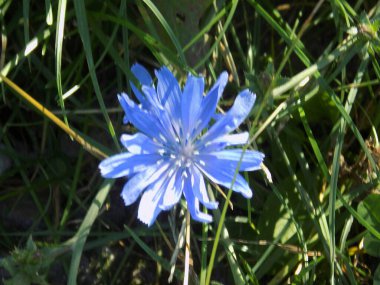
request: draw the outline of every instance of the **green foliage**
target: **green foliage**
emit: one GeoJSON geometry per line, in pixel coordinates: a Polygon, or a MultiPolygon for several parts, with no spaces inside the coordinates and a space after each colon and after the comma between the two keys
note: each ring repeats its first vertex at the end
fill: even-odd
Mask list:
{"type": "Polygon", "coordinates": [[[47,285],[46,277],[47,271],[52,261],[48,256],[44,255],[42,251],[38,249],[31,236],[30,236],[27,241],[25,249],[20,249],[16,248],[11,252],[10,256],[0,261],[0,266],[4,267],[10,274],[12,277],[4,281],[4,285],[18,285],[22,284],[25,285],[34,284],[47,285]]]}
{"type": "Polygon", "coordinates": [[[266,154],[265,165],[269,171],[245,175],[255,193],[250,202],[223,188],[224,196],[210,183],[210,191],[221,207],[213,213],[215,223],[207,226],[191,222],[191,260],[190,281],[196,284],[358,284],[380,284],[380,146],[379,142],[380,116],[379,88],[380,84],[380,4],[376,1],[269,1],[259,0],[205,1],[175,0],[111,1],[18,1],[0,0],[0,19],[1,41],[0,71],[61,120],[65,127],[60,126],[17,91],[0,80],[0,230],[1,280],[8,284],[166,284],[171,273],[174,284],[183,282],[184,270],[183,224],[186,203],[179,205],[171,212],[160,216],[156,224],[149,229],[136,220],[136,206],[124,207],[119,197],[122,181],[103,180],[97,169],[100,158],[87,151],[90,146],[107,155],[122,151],[117,140],[123,132],[132,133],[136,130],[122,123],[123,113],[117,102],[116,93],[123,91],[130,93],[130,80],[135,82],[129,66],[137,61],[152,71],[162,65],[167,65],[182,83],[188,72],[204,74],[208,89],[223,69],[230,73],[230,79],[220,103],[221,111],[227,111],[240,89],[249,88],[257,94],[257,103],[241,129],[250,131],[250,143],[244,147],[258,149],[266,154]],[[85,141],[80,144],[64,131],[66,126],[85,141]]]}
{"type": "MultiPolygon", "coordinates": [[[[369,223],[373,227],[380,231],[380,210],[379,206],[380,200],[380,194],[369,194],[364,200],[359,203],[358,208],[358,214],[369,223]]],[[[373,236],[371,233],[367,232],[364,237],[363,244],[364,242],[364,249],[366,253],[374,257],[380,258],[380,239],[373,236]]],[[[379,278],[380,264],[379,263],[374,274],[374,284],[380,282],[379,278]]]]}

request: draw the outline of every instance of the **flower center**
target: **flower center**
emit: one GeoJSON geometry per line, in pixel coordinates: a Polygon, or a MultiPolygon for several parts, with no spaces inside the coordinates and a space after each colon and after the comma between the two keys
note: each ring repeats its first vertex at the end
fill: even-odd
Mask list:
{"type": "Polygon", "coordinates": [[[192,144],[186,144],[180,148],[177,159],[177,163],[182,167],[188,167],[191,165],[193,156],[194,154],[194,148],[192,144]]]}

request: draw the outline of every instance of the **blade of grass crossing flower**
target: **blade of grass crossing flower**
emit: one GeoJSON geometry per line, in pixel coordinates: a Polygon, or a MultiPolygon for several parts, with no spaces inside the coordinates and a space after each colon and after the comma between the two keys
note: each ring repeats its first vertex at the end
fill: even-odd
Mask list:
{"type": "MultiPolygon", "coordinates": [[[[55,47],[56,69],[56,80],[59,102],[62,111],[65,112],[65,106],[63,98],[62,81],[61,72],[62,52],[63,38],[64,34],[65,20],[66,8],[67,0],[59,0],[58,5],[57,19],[56,36],[55,47]]],[[[65,124],[69,127],[67,116],[64,112],[63,116],[65,124]]]]}
{"type": "Polygon", "coordinates": [[[178,56],[182,67],[187,67],[186,59],[185,58],[181,45],[170,26],[169,25],[161,13],[157,8],[152,1],[148,0],[143,0],[144,3],[150,8],[153,13],[157,18],[163,27],[166,31],[170,38],[177,51],[178,56]]]}
{"type": "Polygon", "coordinates": [[[105,119],[110,134],[117,148],[120,149],[119,143],[114,130],[112,123],[106,110],[95,71],[95,69],[91,47],[91,43],[88,28],[87,15],[85,7],[83,0],[74,0],[74,5],[76,16],[78,23],[78,28],[81,39],[83,44],[89,70],[90,75],[94,88],[97,99],[103,115],[105,119]]]}
{"type": "Polygon", "coordinates": [[[85,217],[78,231],[71,240],[67,242],[73,242],[72,248],[73,250],[68,277],[68,285],[77,285],[77,275],[80,261],[83,250],[84,245],[90,232],[91,228],[97,217],[114,182],[113,180],[106,179],[102,184],[90,207],[87,212],[85,217]]]}
{"type": "Polygon", "coordinates": [[[42,105],[17,85],[9,79],[1,74],[0,75],[0,79],[2,80],[18,94],[38,110],[46,117],[48,118],[64,131],[70,136],[72,137],[88,151],[96,156],[100,158],[104,158],[108,156],[104,152],[90,144],[90,143],[75,131],[67,126],[66,124],[45,107],[42,105]]]}
{"type": "MultiPolygon", "coordinates": [[[[346,126],[348,122],[342,117],[340,121],[340,127],[339,127],[336,145],[334,151],[331,179],[330,182],[329,205],[329,216],[330,242],[330,264],[331,268],[330,279],[331,284],[335,284],[335,241],[335,211],[336,197],[338,190],[338,182],[340,163],[340,159],[346,130],[346,126]]],[[[358,71],[354,79],[354,83],[357,84],[361,82],[367,67],[369,58],[368,53],[366,53],[358,69],[358,71]]],[[[348,94],[347,101],[345,107],[346,114],[349,115],[357,93],[358,89],[353,87],[348,94]]]]}
{"type": "MultiPolygon", "coordinates": [[[[222,242],[225,247],[229,263],[233,273],[234,279],[236,284],[244,284],[244,279],[241,270],[237,262],[233,247],[233,243],[229,240],[228,236],[228,232],[224,225],[224,222],[232,193],[232,189],[236,180],[245,151],[247,150],[248,144],[247,144],[242,148],[242,152],[238,163],[234,173],[230,188],[228,191],[224,205],[222,211],[220,215],[216,215],[216,221],[218,225],[212,249],[207,272],[206,277],[206,285],[209,285],[211,281],[211,276],[213,269],[216,253],[218,246],[221,234],[223,233],[223,238],[222,242]]],[[[212,190],[209,194],[211,198],[214,201],[212,190]]],[[[253,131],[253,127],[251,127],[250,132],[250,137],[253,131]]],[[[218,213],[218,211],[215,212],[218,213]]]]}

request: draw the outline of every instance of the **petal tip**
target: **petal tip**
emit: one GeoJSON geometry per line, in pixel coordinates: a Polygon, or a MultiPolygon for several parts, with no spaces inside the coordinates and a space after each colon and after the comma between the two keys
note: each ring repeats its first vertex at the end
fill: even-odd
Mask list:
{"type": "Polygon", "coordinates": [[[253,193],[250,189],[249,191],[241,192],[241,194],[242,194],[244,198],[249,199],[251,199],[253,195],[253,193]]]}

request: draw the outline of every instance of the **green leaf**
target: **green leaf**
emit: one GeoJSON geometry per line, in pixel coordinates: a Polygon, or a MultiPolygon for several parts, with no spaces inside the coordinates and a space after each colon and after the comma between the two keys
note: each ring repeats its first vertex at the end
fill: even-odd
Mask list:
{"type": "Polygon", "coordinates": [[[376,194],[369,194],[364,200],[359,203],[358,208],[358,214],[364,219],[372,226],[378,229],[380,229],[380,195],[376,194]]]}
{"type": "Polygon", "coordinates": [[[4,281],[4,284],[7,285],[21,285],[19,284],[27,285],[31,284],[31,282],[29,278],[23,274],[17,274],[12,278],[4,281]]]}
{"type": "Polygon", "coordinates": [[[367,233],[364,238],[364,248],[366,252],[367,253],[372,256],[376,257],[380,257],[380,240],[375,237],[369,233],[367,233]]]}
{"type": "Polygon", "coordinates": [[[380,285],[380,265],[377,266],[379,267],[377,267],[375,272],[374,275],[373,282],[374,280],[373,285],[380,285]]]}
{"type": "Polygon", "coordinates": [[[28,241],[27,239],[26,249],[30,251],[36,251],[37,249],[37,247],[32,238],[32,236],[29,236],[28,241]]]}

